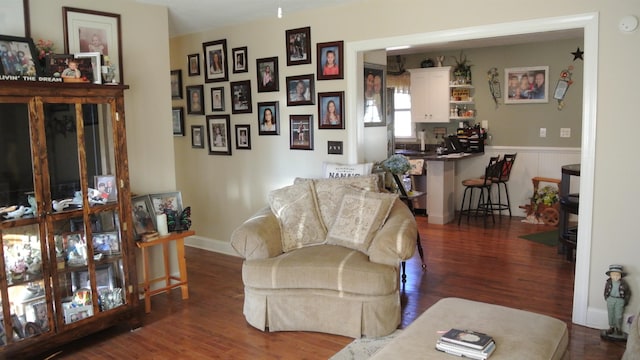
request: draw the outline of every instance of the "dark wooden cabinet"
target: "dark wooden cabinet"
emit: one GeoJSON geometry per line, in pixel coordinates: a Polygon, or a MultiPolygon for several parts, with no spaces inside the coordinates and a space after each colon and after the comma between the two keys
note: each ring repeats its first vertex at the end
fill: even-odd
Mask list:
{"type": "Polygon", "coordinates": [[[135,241],[133,237],[123,95],[128,86],[19,82],[0,82],[0,232],[0,358],[15,358],[36,355],[72,340],[127,321],[132,328],[140,325],[140,316],[135,263],[135,241]]]}

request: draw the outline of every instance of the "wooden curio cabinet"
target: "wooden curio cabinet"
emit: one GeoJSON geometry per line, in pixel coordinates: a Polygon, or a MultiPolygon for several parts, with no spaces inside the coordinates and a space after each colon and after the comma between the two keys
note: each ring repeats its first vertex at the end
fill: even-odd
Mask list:
{"type": "Polygon", "coordinates": [[[64,343],[123,322],[135,327],[140,325],[135,259],[135,242],[132,229],[123,93],[129,87],[120,85],[53,84],[9,81],[0,84],[0,230],[0,359],[29,357],[57,347],[64,343]]]}

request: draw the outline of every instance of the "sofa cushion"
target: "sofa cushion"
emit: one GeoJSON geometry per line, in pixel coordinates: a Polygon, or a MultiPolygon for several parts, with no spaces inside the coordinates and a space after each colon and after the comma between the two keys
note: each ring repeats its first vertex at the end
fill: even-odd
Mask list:
{"type": "Polygon", "coordinates": [[[327,244],[339,245],[361,251],[366,253],[377,231],[383,226],[398,195],[390,193],[381,193],[368,191],[346,186],[342,186],[334,189],[334,191],[341,199],[337,214],[327,234],[327,244]]]}
{"type": "Polygon", "coordinates": [[[397,290],[398,278],[397,267],[370,262],[366,254],[355,250],[339,246],[325,245],[306,247],[280,255],[274,258],[250,260],[246,260],[242,269],[242,275],[245,286],[260,289],[278,289],[282,291],[289,289],[312,289],[318,291],[332,290],[350,294],[373,295],[382,295],[391,294],[397,290]]]}
{"type": "Polygon", "coordinates": [[[326,229],[318,214],[317,205],[311,184],[307,182],[296,184],[269,192],[268,198],[271,209],[278,219],[281,228],[282,250],[285,252],[306,246],[321,244],[325,242],[326,234],[326,229]]]}

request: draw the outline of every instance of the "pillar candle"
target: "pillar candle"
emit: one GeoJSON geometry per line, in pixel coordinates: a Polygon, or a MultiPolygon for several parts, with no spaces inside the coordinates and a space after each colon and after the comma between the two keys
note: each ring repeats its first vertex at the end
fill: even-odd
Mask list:
{"type": "Polygon", "coordinates": [[[160,214],[156,215],[156,220],[158,234],[162,236],[168,235],[168,228],[166,214],[162,213],[164,214],[160,214]]]}

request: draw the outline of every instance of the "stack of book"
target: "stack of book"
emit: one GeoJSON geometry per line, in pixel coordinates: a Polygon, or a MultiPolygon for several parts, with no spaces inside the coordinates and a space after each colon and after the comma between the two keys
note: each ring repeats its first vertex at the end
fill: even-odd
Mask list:
{"type": "Polygon", "coordinates": [[[437,342],[436,349],[453,355],[468,357],[468,358],[480,360],[486,360],[494,352],[496,345],[492,337],[486,334],[468,330],[462,330],[454,328],[443,334],[437,342]]]}

